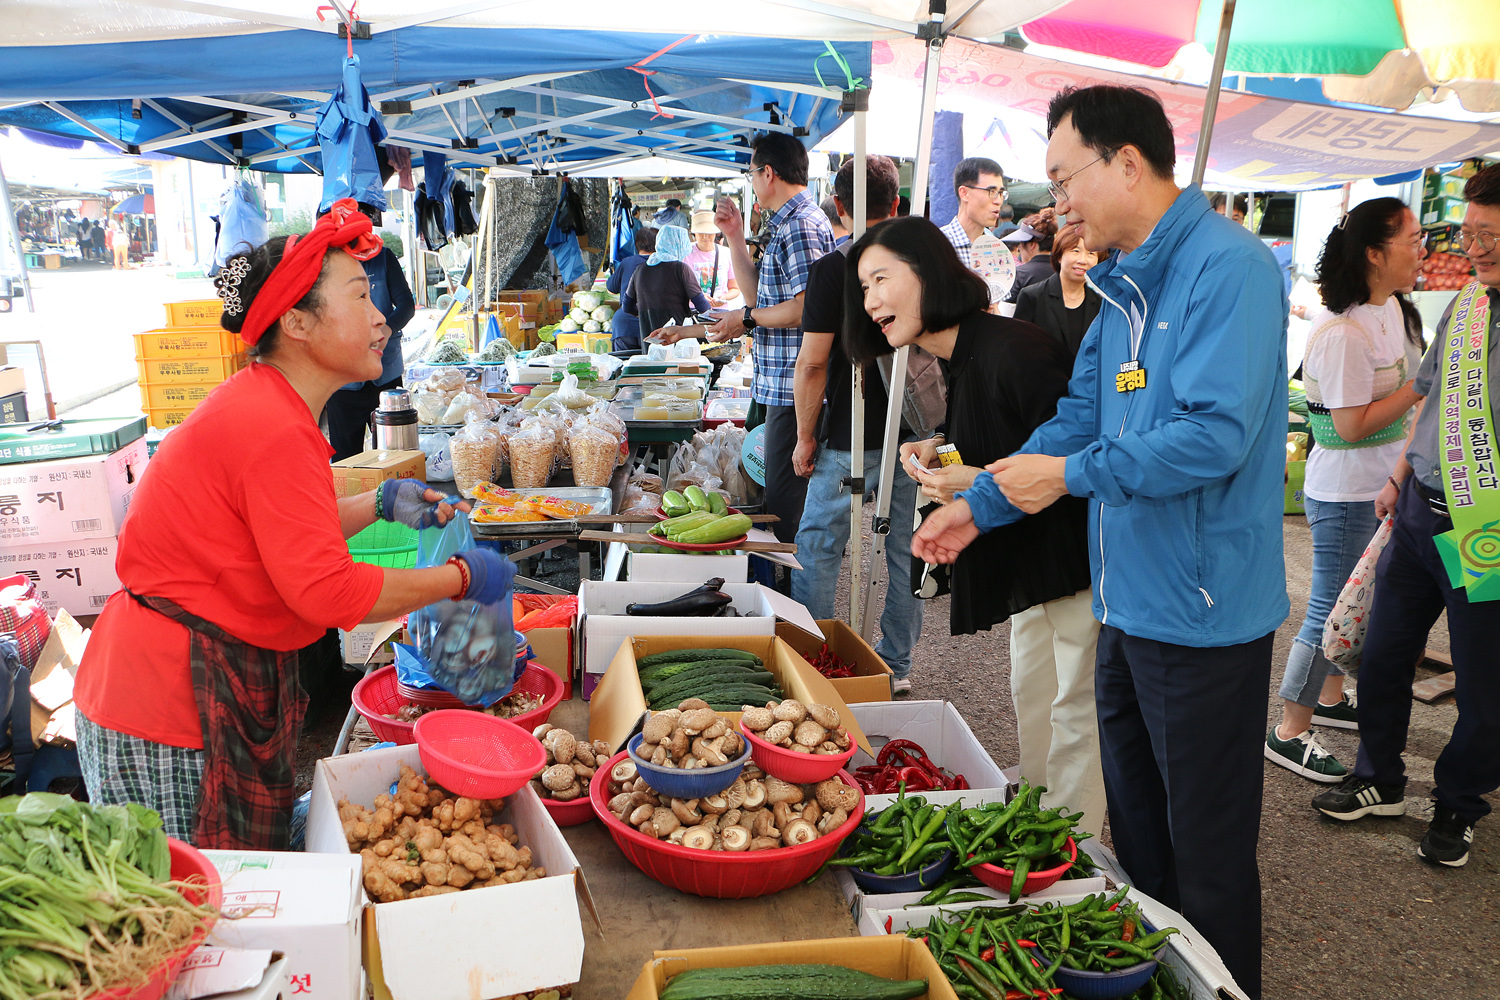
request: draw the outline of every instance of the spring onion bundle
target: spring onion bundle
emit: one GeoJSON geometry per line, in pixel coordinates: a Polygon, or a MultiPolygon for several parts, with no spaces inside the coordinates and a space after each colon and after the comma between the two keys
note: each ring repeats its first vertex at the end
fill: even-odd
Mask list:
{"type": "Polygon", "coordinates": [[[169,849],[159,814],[139,806],[92,806],[61,795],[37,793],[0,799],[0,999],[11,1000],[71,1000],[118,987],[134,988],[146,982],[159,965],[187,944],[212,911],[191,904],[170,881],[169,849]]]}

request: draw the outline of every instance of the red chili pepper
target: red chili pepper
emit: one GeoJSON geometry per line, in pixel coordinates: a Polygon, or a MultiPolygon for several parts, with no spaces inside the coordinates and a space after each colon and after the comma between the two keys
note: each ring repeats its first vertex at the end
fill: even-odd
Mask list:
{"type": "Polygon", "coordinates": [[[980,952],[980,958],[986,962],[993,962],[995,955],[995,946],[990,946],[980,952]]]}
{"type": "Polygon", "coordinates": [[[894,757],[898,752],[906,750],[913,750],[919,754],[925,756],[925,751],[913,741],[901,739],[895,739],[887,742],[881,749],[877,757],[877,764],[888,765],[892,763],[894,757]]]}
{"type": "Polygon", "coordinates": [[[915,766],[909,766],[900,769],[900,779],[906,782],[908,791],[933,791],[934,785],[929,775],[922,768],[915,766]]]}
{"type": "Polygon", "coordinates": [[[1038,945],[1033,941],[1025,939],[1018,939],[1017,942],[1018,946],[1023,947],[1027,947],[1034,948],[1038,945]]]}
{"type": "Polygon", "coordinates": [[[884,928],[886,933],[889,934],[892,932],[893,920],[893,916],[888,916],[885,921],[884,928]]]}

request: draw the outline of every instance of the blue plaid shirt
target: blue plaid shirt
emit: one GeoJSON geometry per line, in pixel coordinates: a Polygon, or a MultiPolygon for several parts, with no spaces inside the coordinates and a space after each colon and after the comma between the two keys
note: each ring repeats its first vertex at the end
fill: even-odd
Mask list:
{"type": "MultiPolygon", "coordinates": [[[[765,308],[787,301],[806,290],[811,265],[822,256],[834,250],[836,242],[826,216],[805,192],[798,193],[772,215],[765,230],[770,236],[760,260],[755,308],[765,308]]],[[[792,406],[795,361],[799,352],[802,330],[795,328],[756,328],[753,337],[754,373],[752,383],[752,397],[764,405],[792,406]]]]}

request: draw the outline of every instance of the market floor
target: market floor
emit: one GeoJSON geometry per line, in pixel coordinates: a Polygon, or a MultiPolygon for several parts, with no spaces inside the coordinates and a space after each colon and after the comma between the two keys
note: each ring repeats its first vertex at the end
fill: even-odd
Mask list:
{"type": "MultiPolygon", "coordinates": [[[[1500,996],[1500,823],[1492,818],[1478,825],[1468,866],[1452,871],[1420,863],[1414,852],[1431,815],[1432,766],[1457,716],[1451,697],[1429,706],[1414,701],[1408,761],[1408,817],[1344,825],[1315,815],[1308,802],[1319,787],[1267,762],[1259,858],[1263,882],[1265,998],[1274,1000],[1316,995],[1322,1000],[1365,1000],[1376,995],[1471,1000],[1500,996]]],[[[954,637],[947,635],[948,601],[942,598],[928,605],[927,624],[915,655],[913,699],[947,699],[963,706],[964,717],[997,762],[1009,767],[1017,758],[1015,719],[1009,693],[1008,625],[988,634],[954,637]]],[[[1267,726],[1280,710],[1276,690],[1289,645],[1300,624],[1310,574],[1311,542],[1304,518],[1285,519],[1288,584],[1294,611],[1277,633],[1272,685],[1268,693],[1267,726]]],[[[738,905],[677,896],[672,890],[642,883],[634,891],[647,893],[662,931],[661,947],[671,946],[675,928],[689,926],[707,908],[738,905]],[[665,897],[689,904],[686,912],[665,897]]],[[[298,770],[309,780],[312,760],[329,753],[341,719],[333,711],[305,734],[298,770]]],[[[611,990],[592,974],[588,960],[577,1000],[611,1000],[628,992],[628,980],[611,990]]],[[[1320,730],[1320,739],[1341,760],[1352,763],[1358,737],[1340,730],[1320,730]]],[[[610,856],[602,831],[597,841],[574,846],[582,858],[610,856]]],[[[617,976],[638,969],[646,954],[610,969],[617,976]]],[[[807,886],[776,898],[796,910],[807,886]]],[[[1446,651],[1446,626],[1440,622],[1429,645],[1446,651]]],[[[847,611],[847,575],[839,595],[839,611],[847,611]]],[[[607,936],[613,906],[600,906],[607,936]]],[[[806,929],[786,927],[787,937],[810,936],[806,929]]]]}

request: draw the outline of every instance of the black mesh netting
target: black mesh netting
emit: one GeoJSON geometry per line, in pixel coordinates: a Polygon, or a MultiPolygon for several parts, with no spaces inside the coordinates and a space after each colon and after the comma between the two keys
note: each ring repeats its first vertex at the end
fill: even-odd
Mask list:
{"type": "MultiPolygon", "coordinates": [[[[480,302],[493,302],[499,290],[507,288],[549,288],[550,268],[545,238],[557,205],[561,182],[559,178],[493,177],[485,180],[486,197],[494,199],[489,211],[490,234],[479,242],[475,266],[477,288],[480,302]]],[[[588,238],[579,240],[591,248],[583,251],[587,272],[583,280],[591,281],[602,262],[608,238],[610,181],[606,179],[570,179],[570,183],[583,204],[588,238]]]]}

